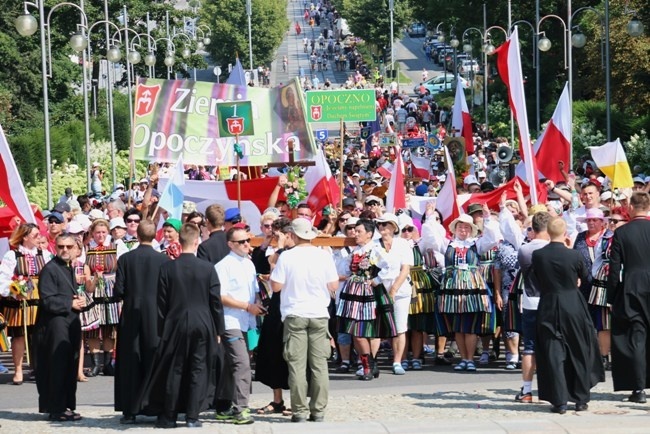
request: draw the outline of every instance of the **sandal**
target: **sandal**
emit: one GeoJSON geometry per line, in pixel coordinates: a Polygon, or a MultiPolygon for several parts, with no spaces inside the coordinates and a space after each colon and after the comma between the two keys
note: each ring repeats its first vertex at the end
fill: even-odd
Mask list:
{"type": "Polygon", "coordinates": [[[50,415],[49,419],[53,421],[59,422],[78,421],[82,419],[81,414],[70,411],[67,411],[63,413],[54,414],[50,414],[50,415]]]}
{"type": "Polygon", "coordinates": [[[465,360],[463,360],[457,364],[454,368],[454,370],[458,371],[462,371],[467,370],[468,364],[465,360]]]}
{"type": "Polygon", "coordinates": [[[417,359],[413,359],[411,363],[412,363],[412,369],[415,370],[422,370],[422,366],[421,361],[417,359]]]}
{"type": "Polygon", "coordinates": [[[257,414],[263,415],[283,413],[286,409],[284,405],[284,401],[279,402],[281,403],[276,403],[272,401],[268,405],[257,410],[257,414]]]}

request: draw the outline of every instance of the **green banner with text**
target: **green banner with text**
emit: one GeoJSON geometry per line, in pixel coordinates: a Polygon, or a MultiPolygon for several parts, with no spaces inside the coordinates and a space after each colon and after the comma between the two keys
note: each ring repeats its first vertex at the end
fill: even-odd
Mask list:
{"type": "Polygon", "coordinates": [[[375,93],[374,89],[356,89],[354,90],[344,90],[310,91],[306,92],[307,108],[307,118],[308,122],[338,122],[342,119],[346,122],[376,121],[375,93]]]}

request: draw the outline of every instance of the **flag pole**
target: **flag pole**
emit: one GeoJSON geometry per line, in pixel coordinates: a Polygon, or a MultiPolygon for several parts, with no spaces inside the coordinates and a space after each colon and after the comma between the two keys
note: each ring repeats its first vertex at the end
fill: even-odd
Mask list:
{"type": "Polygon", "coordinates": [[[344,165],[343,161],[344,153],[344,121],[342,117],[340,119],[340,142],[341,148],[340,152],[339,177],[339,185],[340,193],[339,204],[339,208],[342,210],[344,184],[343,183],[343,169],[344,165]]]}
{"type": "MultiPolygon", "coordinates": [[[[237,180],[237,206],[241,214],[241,189],[240,162],[240,158],[239,153],[236,153],[236,158],[237,180]]],[[[236,143],[239,144],[239,134],[235,134],[236,143]]]]}

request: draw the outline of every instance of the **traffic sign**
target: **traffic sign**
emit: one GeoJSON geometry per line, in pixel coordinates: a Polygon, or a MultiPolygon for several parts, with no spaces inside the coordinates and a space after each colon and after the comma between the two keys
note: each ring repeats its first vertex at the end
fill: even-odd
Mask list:
{"type": "Polygon", "coordinates": [[[327,140],[328,136],[328,130],[316,130],[315,133],[316,138],[320,141],[324,141],[327,140]]]}
{"type": "Polygon", "coordinates": [[[215,66],[213,70],[214,75],[219,76],[221,75],[222,71],[220,67],[221,66],[215,66]]]}

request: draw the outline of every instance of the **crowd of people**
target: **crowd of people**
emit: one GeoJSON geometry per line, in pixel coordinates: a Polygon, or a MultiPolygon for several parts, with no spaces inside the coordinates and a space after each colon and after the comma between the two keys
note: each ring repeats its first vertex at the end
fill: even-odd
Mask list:
{"type": "MultiPolygon", "coordinates": [[[[38,385],[40,410],[56,421],[79,421],[74,395],[76,384],[96,375],[115,376],[115,410],[123,413],[122,423],[135,423],[137,415],[157,415],[159,427],[175,427],[178,414],[185,413],[187,426],[200,426],[199,413],[213,407],[217,419],[243,425],[254,422],[248,403],[252,376],[272,390],[272,401],[252,413],[290,415],[292,421],[323,420],[327,405],[328,361],[334,355],[332,371],[370,382],[380,376],[379,354],[382,348],[389,358],[389,371],[396,376],[423,369],[429,342],[433,347],[430,362],[460,372],[473,372],[497,358],[503,341],[506,371],[521,370],[522,388],[513,399],[522,403],[532,402],[534,373],[538,376],[539,399],[551,402],[553,412],[564,413],[570,400],[579,412],[588,409],[589,391],[611,368],[616,390],[632,390],[630,402],[645,402],[647,318],[643,248],[650,235],[647,218],[650,200],[643,175],[637,172],[635,192],[608,191],[596,167],[579,183],[573,171],[557,182],[546,180],[548,202],[532,205],[519,182],[514,182],[515,201],[502,194],[495,210],[481,200],[481,192],[469,197],[467,212],[446,223],[436,199],[441,179],[407,181],[407,207],[395,210],[386,210],[387,187],[374,159],[357,152],[345,165],[344,200],[319,211],[302,202],[293,210],[281,199],[287,176],[281,175],[259,222],[244,222],[239,210],[214,204],[200,213],[192,202],[185,202],[182,219],[166,218],[159,230],[151,219],[157,173],[144,182],[143,201],[131,201],[126,193],[92,205],[90,194],[74,198],[69,191],[45,218],[46,232],[34,223],[17,225],[0,267],[0,295],[15,367],[13,384],[21,386],[27,375],[22,370],[26,355],[38,385]],[[285,405],[283,390],[289,389],[291,405],[285,405]]],[[[480,191],[477,177],[467,176],[457,192],[480,191]]]]}

